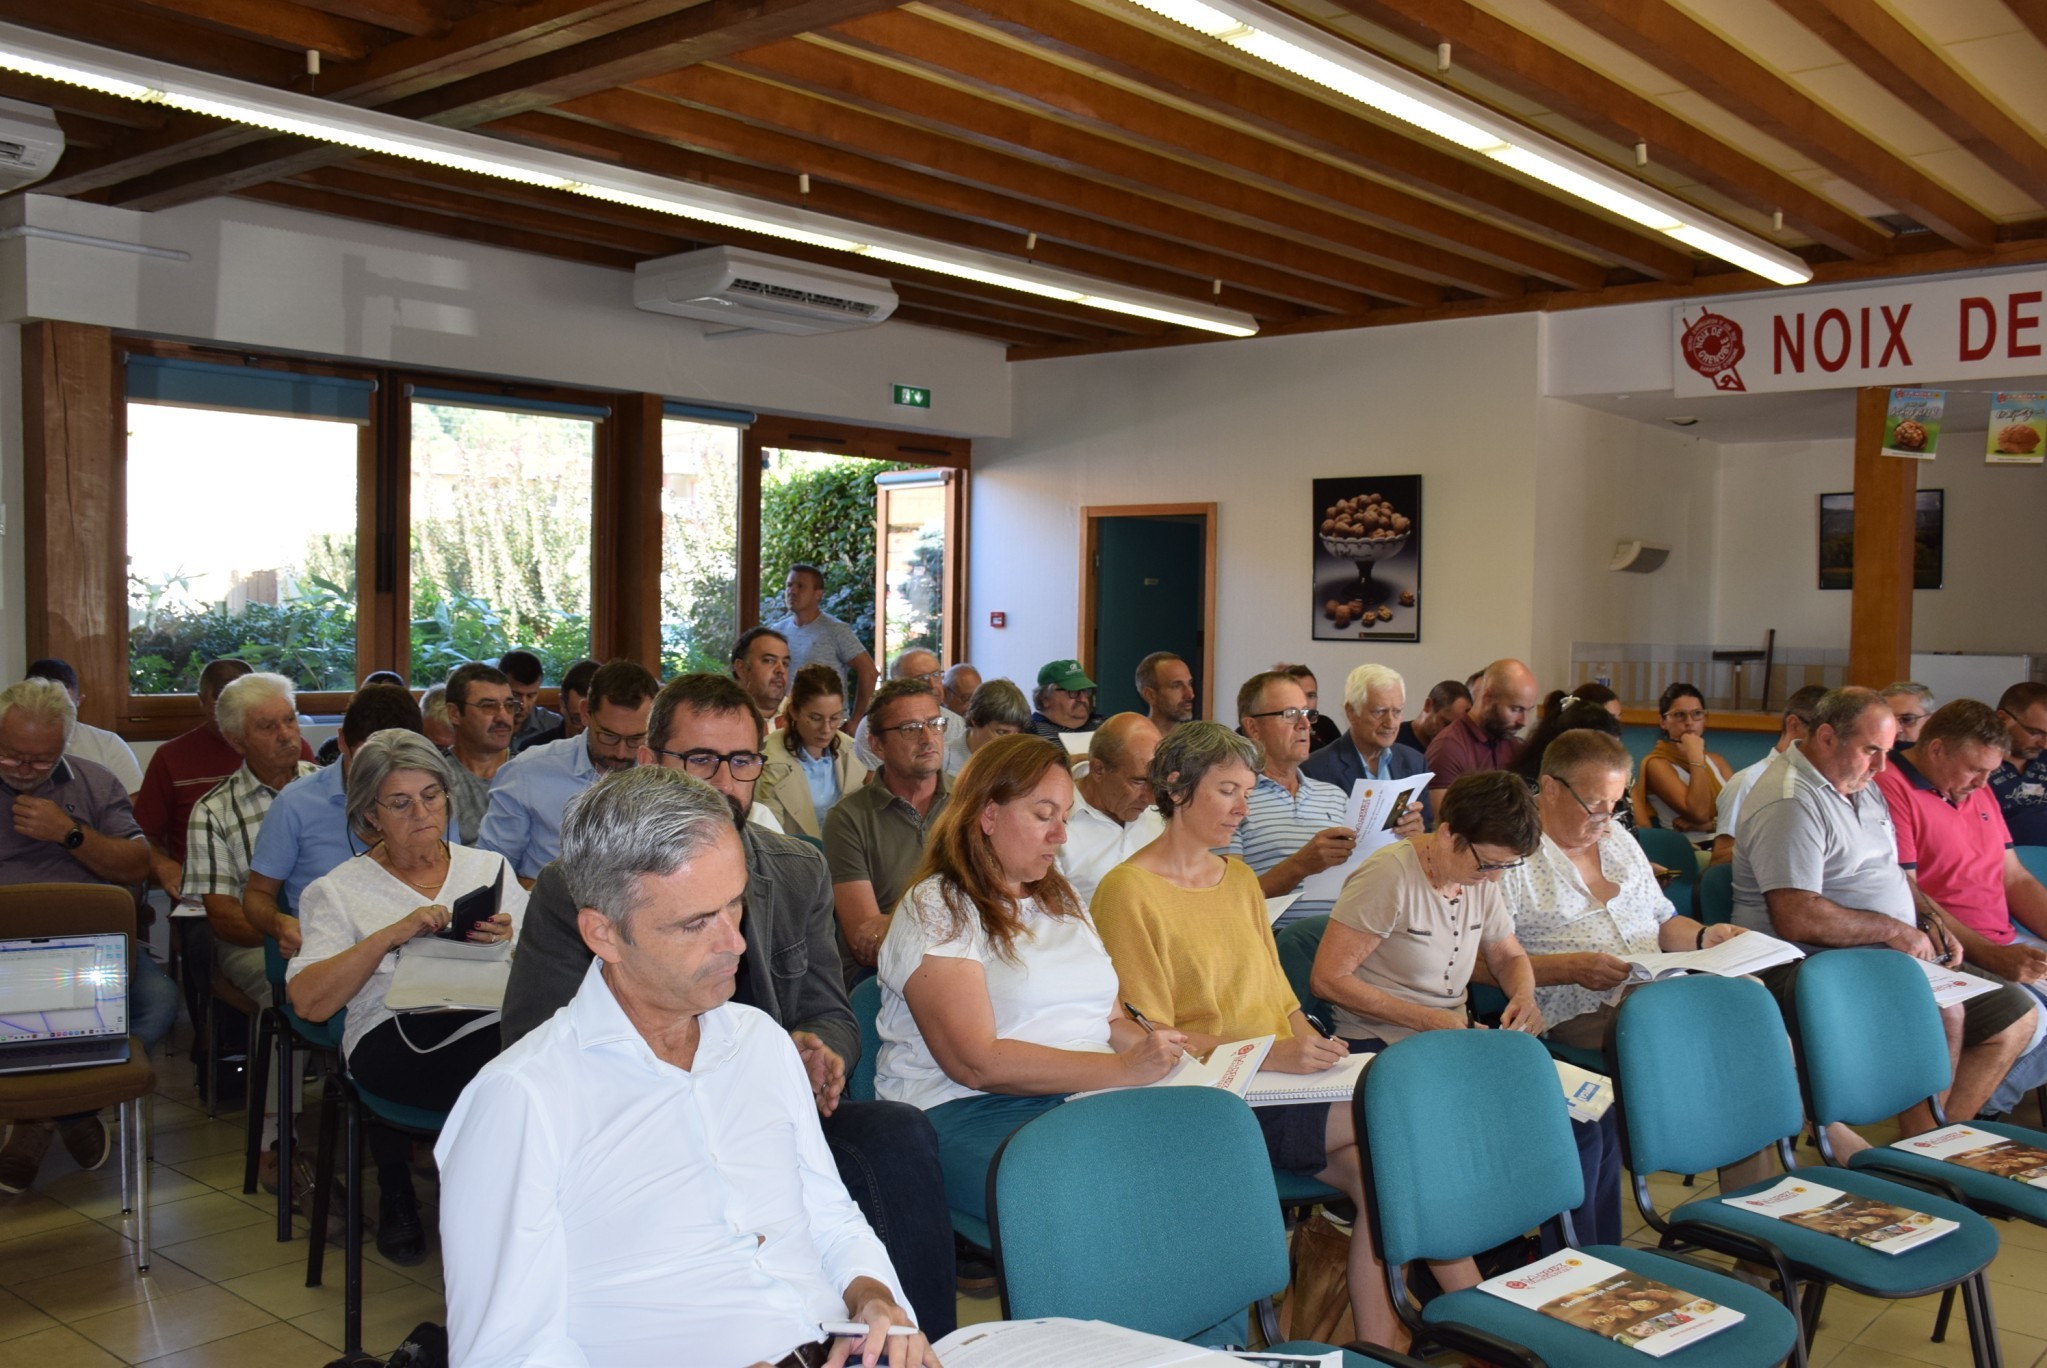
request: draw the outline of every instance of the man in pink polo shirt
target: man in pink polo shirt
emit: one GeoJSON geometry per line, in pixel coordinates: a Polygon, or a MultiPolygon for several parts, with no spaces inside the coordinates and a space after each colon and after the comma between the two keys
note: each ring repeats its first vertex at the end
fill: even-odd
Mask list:
{"type": "MultiPolygon", "coordinates": [[[[1892,815],[1900,862],[1921,901],[1935,904],[1946,932],[1963,946],[1969,967],[2019,984],[2047,1005],[2047,889],[2020,864],[1988,778],[2004,760],[2010,739],[1995,709],[1966,698],[1946,705],[1929,716],[1915,744],[1895,754],[1876,780],[1892,815]]],[[[2047,1007],[2042,1007],[2031,1043],[1990,1099],[1988,1113],[2009,1112],[2026,1091],[2047,1082],[2047,1007]]]]}

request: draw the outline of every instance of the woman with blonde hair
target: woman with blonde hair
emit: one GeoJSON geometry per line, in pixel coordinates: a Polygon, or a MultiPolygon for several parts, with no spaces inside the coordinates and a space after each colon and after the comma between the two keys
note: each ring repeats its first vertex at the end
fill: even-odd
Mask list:
{"type": "Polygon", "coordinates": [[[1063,746],[1032,734],[994,739],[970,758],[933,828],[922,865],[894,915],[876,960],[881,993],[876,1091],[883,1100],[908,1102],[926,1110],[937,1134],[950,1208],[985,1219],[985,1180],[994,1152],[1011,1132],[1075,1092],[1145,1084],[1163,1077],[1184,1050],[1184,1035],[1165,1029],[1150,1034],[1120,1011],[1116,972],[1085,907],[1054,864],[1074,795],[1063,746]]]}

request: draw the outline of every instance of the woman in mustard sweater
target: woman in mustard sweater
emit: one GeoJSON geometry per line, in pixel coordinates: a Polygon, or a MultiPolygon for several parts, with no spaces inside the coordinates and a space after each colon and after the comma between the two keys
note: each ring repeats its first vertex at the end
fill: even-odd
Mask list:
{"type": "MultiPolygon", "coordinates": [[[[1150,776],[1166,831],[1102,879],[1090,909],[1117,973],[1121,996],[1156,1026],[1182,1032],[1191,1053],[1256,1035],[1277,1037],[1262,1068],[1291,1073],[1314,1073],[1343,1061],[1348,1052],[1343,1042],[1326,1039],[1307,1022],[1281,968],[1258,879],[1241,859],[1216,855],[1243,821],[1262,758],[1256,744],[1215,723],[1189,722],[1176,727],[1155,752],[1150,776]]],[[[1348,1102],[1256,1108],[1274,1166],[1340,1187],[1364,1211],[1365,1201],[1351,1107],[1348,1102]]],[[[1353,1312],[1361,1339],[1402,1349],[1409,1338],[1393,1312],[1367,1220],[1358,1221],[1353,1236],[1348,1273],[1353,1312]]],[[[1467,1260],[1435,1267],[1437,1279],[1447,1289],[1476,1285],[1477,1269],[1467,1260]]]]}

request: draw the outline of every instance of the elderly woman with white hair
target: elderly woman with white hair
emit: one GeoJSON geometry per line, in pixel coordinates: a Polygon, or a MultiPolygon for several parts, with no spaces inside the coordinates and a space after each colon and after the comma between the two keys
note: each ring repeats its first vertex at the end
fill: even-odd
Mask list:
{"type": "MultiPolygon", "coordinates": [[[[385,1005],[404,945],[448,929],[456,900],[475,890],[496,888],[498,910],[469,933],[471,942],[500,945],[513,940],[526,903],[525,891],[500,854],[447,842],[449,763],[425,737],[402,728],[377,732],[351,755],[344,810],[350,831],[369,848],[307,887],[299,911],[303,941],[286,974],[291,1007],[308,1021],[323,1021],[346,1009],[342,1052],[352,1075],[371,1093],[402,1105],[443,1112],[450,1110],[466,1084],[500,1049],[496,1013],[446,1011],[399,1016],[385,1005]]],[[[397,1131],[373,1125],[369,1137],[381,1191],[378,1250],[396,1263],[417,1264],[425,1255],[425,1236],[411,1184],[409,1139],[397,1131]]]]}

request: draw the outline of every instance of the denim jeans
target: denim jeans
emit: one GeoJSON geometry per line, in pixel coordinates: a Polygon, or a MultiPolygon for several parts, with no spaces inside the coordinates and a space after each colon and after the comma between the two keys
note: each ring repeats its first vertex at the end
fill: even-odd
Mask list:
{"type": "Polygon", "coordinates": [[[822,1131],[847,1189],[886,1250],[921,1329],[934,1341],[953,1331],[957,1320],[954,1244],[935,1132],[922,1110],[904,1103],[842,1101],[832,1115],[822,1120],[822,1131]]]}
{"type": "Polygon", "coordinates": [[[131,955],[129,997],[129,1033],[138,1038],[146,1052],[154,1050],[168,1036],[177,1018],[179,999],[177,986],[139,945],[131,955]]]}
{"type": "MultiPolygon", "coordinates": [[[[2031,1090],[2047,1084],[2047,984],[2034,983],[2018,985],[2036,999],[2037,1009],[2034,1035],[2020,1058],[2016,1060],[1985,1106],[1985,1113],[2007,1118],[2031,1090]]],[[[2047,950],[2047,943],[2014,922],[2015,943],[2047,950]]]]}

